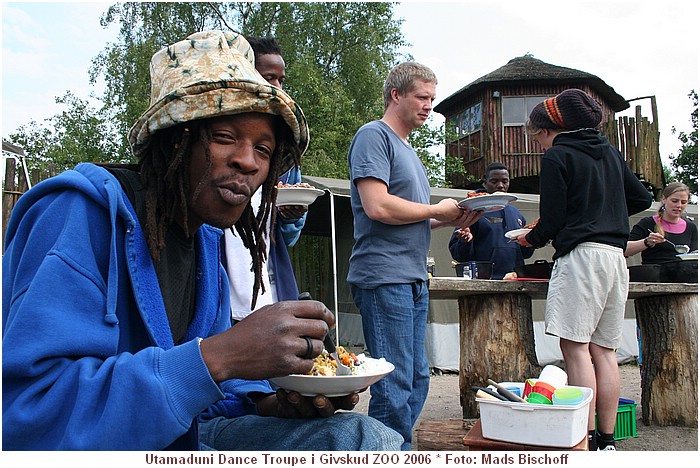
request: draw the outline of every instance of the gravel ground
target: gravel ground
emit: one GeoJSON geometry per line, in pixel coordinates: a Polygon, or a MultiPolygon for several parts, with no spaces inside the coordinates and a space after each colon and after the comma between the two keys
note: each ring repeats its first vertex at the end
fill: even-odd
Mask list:
{"type": "MultiPolygon", "coordinates": [[[[636,414],[636,427],[638,437],[632,437],[618,441],[616,445],[618,450],[627,451],[698,451],[698,428],[646,426],[641,421],[641,393],[639,367],[634,364],[620,365],[621,381],[621,397],[637,401],[636,414]]],[[[459,419],[463,416],[459,400],[459,379],[457,374],[452,374],[434,375],[431,379],[431,384],[428,398],[420,419],[436,420],[459,419]]],[[[355,410],[366,414],[369,400],[369,391],[361,394],[361,400],[355,410]]]]}

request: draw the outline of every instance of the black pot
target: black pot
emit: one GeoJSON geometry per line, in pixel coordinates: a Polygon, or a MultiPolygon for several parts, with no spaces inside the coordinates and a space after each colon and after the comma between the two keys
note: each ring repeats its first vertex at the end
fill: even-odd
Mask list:
{"type": "Polygon", "coordinates": [[[547,279],[551,278],[551,273],[553,266],[553,262],[548,262],[545,260],[537,260],[532,264],[527,264],[515,267],[514,270],[518,278],[524,278],[547,279]]]}
{"type": "Polygon", "coordinates": [[[698,283],[698,264],[697,260],[683,260],[659,264],[636,265],[628,267],[629,273],[629,278],[631,282],[650,282],[673,283],[698,283]]]}

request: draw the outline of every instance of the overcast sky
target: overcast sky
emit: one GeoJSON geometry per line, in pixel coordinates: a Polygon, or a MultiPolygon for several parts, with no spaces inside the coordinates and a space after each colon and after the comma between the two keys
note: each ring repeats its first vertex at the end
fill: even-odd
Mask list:
{"type": "MultiPolygon", "coordinates": [[[[545,1],[492,0],[452,2],[404,2],[396,8],[396,16],[404,20],[402,29],[414,59],[431,67],[439,77],[437,104],[474,80],[506,64],[511,59],[528,53],[550,64],[572,68],[597,75],[625,99],[657,95],[662,157],[677,153],[680,143],[670,128],[690,131],[691,100],[686,96],[692,88],[698,90],[698,1],[618,0],[591,2],[573,0],[545,1]]],[[[62,110],[53,101],[68,90],[85,100],[94,89],[90,87],[87,74],[90,62],[108,42],[116,39],[116,27],[105,31],[99,24],[99,17],[110,3],[93,2],[63,3],[8,2],[2,4],[2,133],[4,137],[32,119],[40,122],[62,110]]],[[[652,118],[648,100],[632,103],[632,109],[618,115],[633,115],[635,105],[641,104],[644,115],[652,118]]],[[[435,123],[445,120],[436,113],[435,123]]]]}

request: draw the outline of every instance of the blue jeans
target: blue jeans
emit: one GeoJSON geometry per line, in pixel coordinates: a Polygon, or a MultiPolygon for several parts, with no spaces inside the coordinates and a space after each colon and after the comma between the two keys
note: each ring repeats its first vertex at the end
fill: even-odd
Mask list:
{"type": "Polygon", "coordinates": [[[351,290],[355,304],[360,311],[362,317],[364,337],[370,355],[375,358],[383,358],[395,365],[395,370],[369,388],[371,395],[368,414],[382,422],[402,435],[404,439],[402,450],[411,450],[412,430],[421,412],[428,393],[430,381],[429,367],[425,346],[426,327],[428,311],[428,291],[426,282],[420,281],[412,284],[389,284],[373,289],[363,289],[351,284],[351,290]]]}
{"type": "Polygon", "coordinates": [[[398,451],[402,442],[401,436],[374,419],[358,413],[340,412],[328,418],[298,419],[289,419],[251,415],[233,418],[219,417],[199,423],[199,432],[200,442],[207,448],[223,451],[317,451],[321,450],[336,451],[398,451]]]}

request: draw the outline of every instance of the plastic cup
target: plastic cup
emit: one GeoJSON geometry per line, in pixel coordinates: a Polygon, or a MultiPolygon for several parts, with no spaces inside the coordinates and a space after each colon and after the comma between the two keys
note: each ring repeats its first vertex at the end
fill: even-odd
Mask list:
{"type": "Polygon", "coordinates": [[[551,401],[554,393],[556,389],[551,385],[543,381],[539,381],[535,383],[532,391],[540,394],[546,397],[551,401]]]}
{"type": "Polygon", "coordinates": [[[489,262],[477,261],[476,264],[476,273],[472,272],[473,278],[478,279],[486,279],[490,280],[492,278],[493,270],[493,263],[489,262]]]}
{"type": "Polygon", "coordinates": [[[534,391],[529,394],[527,401],[528,403],[537,404],[552,405],[553,403],[550,399],[543,395],[534,391]]]}
{"type": "Polygon", "coordinates": [[[472,279],[472,271],[469,262],[464,262],[462,263],[457,263],[455,266],[456,274],[459,278],[460,277],[468,279],[472,279]]]}
{"type": "Polygon", "coordinates": [[[521,396],[521,391],[520,387],[514,386],[507,386],[509,387],[504,387],[512,393],[518,396],[521,396]]]}
{"type": "Polygon", "coordinates": [[[580,388],[570,387],[564,387],[555,390],[553,394],[553,404],[558,405],[577,405],[583,401],[583,393],[580,388]]]}
{"type": "Polygon", "coordinates": [[[565,386],[567,382],[568,377],[565,371],[558,367],[553,365],[546,365],[541,372],[538,380],[543,381],[551,385],[556,389],[565,386]]]}
{"type": "Polygon", "coordinates": [[[537,381],[537,379],[527,379],[524,386],[522,398],[527,399],[528,395],[532,392],[534,386],[537,381]]]}

